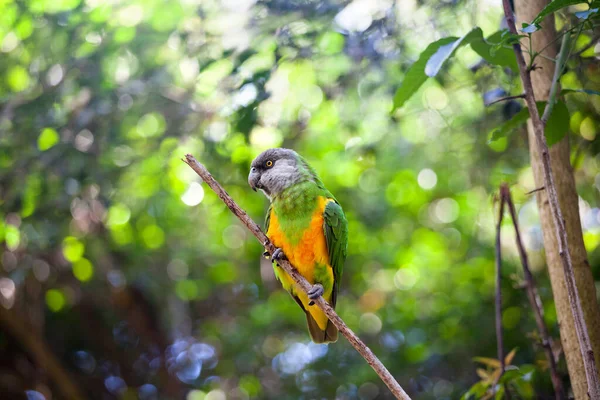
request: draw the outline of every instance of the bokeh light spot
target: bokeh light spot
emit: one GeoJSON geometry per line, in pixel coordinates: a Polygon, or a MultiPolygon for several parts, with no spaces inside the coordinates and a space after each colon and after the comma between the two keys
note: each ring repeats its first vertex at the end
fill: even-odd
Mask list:
{"type": "Polygon", "coordinates": [[[432,170],[427,168],[420,171],[417,178],[419,186],[424,189],[428,190],[434,188],[437,183],[437,177],[436,173],[432,170]]]}
{"type": "Polygon", "coordinates": [[[423,94],[423,101],[426,106],[433,109],[438,110],[442,110],[448,106],[448,98],[445,92],[440,88],[436,86],[433,86],[426,88],[423,94]]]}
{"type": "Polygon", "coordinates": [[[51,311],[56,312],[60,311],[65,306],[66,302],[66,298],[64,294],[61,290],[55,289],[50,289],[46,292],[45,297],[46,303],[48,307],[51,311]]]}
{"type": "Polygon", "coordinates": [[[187,394],[186,399],[187,400],[206,400],[206,393],[200,390],[192,390],[187,394]]]}
{"type": "Polygon", "coordinates": [[[62,248],[63,255],[66,260],[72,263],[77,262],[83,255],[85,251],[85,245],[76,238],[71,236],[67,236],[63,241],[62,248]]]}
{"type": "Polygon", "coordinates": [[[74,262],[72,268],[73,274],[79,281],[83,282],[87,282],[92,278],[94,270],[92,263],[87,259],[82,257],[78,261],[74,262]]]}
{"type": "Polygon", "coordinates": [[[19,230],[16,226],[9,224],[5,226],[4,239],[6,244],[9,251],[13,251],[17,250],[20,244],[21,240],[21,234],[19,230]]]}
{"type": "Polygon", "coordinates": [[[165,236],[164,231],[158,226],[153,224],[147,226],[142,229],[141,234],[144,243],[147,247],[151,249],[155,249],[159,248],[164,244],[165,236]]]}
{"type": "Polygon", "coordinates": [[[59,142],[59,136],[55,129],[49,128],[44,128],[40,134],[38,138],[37,144],[39,151],[45,151],[51,148],[59,142]]]}
{"type": "Polygon", "coordinates": [[[215,389],[207,393],[207,394],[204,400],[226,400],[226,396],[224,392],[223,391],[219,389],[215,389]]]}
{"type": "Polygon", "coordinates": [[[445,223],[450,223],[454,221],[458,218],[460,209],[458,203],[454,199],[448,198],[443,198],[434,203],[434,215],[440,222],[445,223]]]}
{"type": "Polygon", "coordinates": [[[109,208],[107,215],[107,224],[110,226],[126,224],[130,220],[131,213],[129,208],[123,204],[115,204],[109,208]]]}
{"type": "Polygon", "coordinates": [[[198,295],[199,292],[198,287],[194,281],[185,279],[187,280],[182,280],[176,283],[176,293],[182,300],[189,301],[195,299],[198,295]]]}
{"type": "Polygon", "coordinates": [[[585,139],[590,141],[594,140],[597,134],[597,128],[598,124],[594,120],[594,119],[590,117],[586,117],[581,123],[579,128],[581,136],[585,139]]]}
{"type": "Polygon", "coordinates": [[[397,288],[401,290],[410,290],[416,283],[418,279],[418,274],[415,270],[407,268],[403,268],[398,270],[394,276],[394,283],[397,288]]]}
{"type": "Polygon", "coordinates": [[[200,184],[196,182],[192,182],[184,193],[181,197],[183,203],[189,206],[195,206],[201,203],[204,197],[204,189],[200,184]]]}
{"type": "Polygon", "coordinates": [[[374,335],[380,332],[382,327],[382,322],[380,318],[376,314],[372,313],[366,313],[361,316],[359,322],[360,329],[365,333],[374,335]]]}

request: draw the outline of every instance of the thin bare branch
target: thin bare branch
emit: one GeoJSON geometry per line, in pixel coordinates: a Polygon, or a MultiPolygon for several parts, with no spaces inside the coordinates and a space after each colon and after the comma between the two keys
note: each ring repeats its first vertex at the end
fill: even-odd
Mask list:
{"type": "MultiPolygon", "coordinates": [[[[379,376],[397,399],[408,400],[411,399],[383,364],[374,354],[343,321],[326,301],[321,296],[315,300],[315,304],[323,311],[340,332],[361,355],[379,376]]],[[[260,227],[242,210],[202,164],[197,161],[192,155],[188,154],[183,161],[191,167],[218,196],[259,241],[265,248],[272,255],[276,248],[262,231],[260,227]]],[[[286,271],[300,289],[306,292],[311,289],[311,285],[287,260],[277,261],[281,267],[286,271]]]]}
{"type": "Polygon", "coordinates": [[[509,96],[498,99],[487,104],[484,105],[489,106],[490,106],[497,103],[514,99],[524,99],[525,97],[524,93],[519,95],[509,96]]]}
{"type": "MultiPolygon", "coordinates": [[[[496,227],[495,257],[496,277],[495,302],[495,317],[497,346],[497,356],[500,363],[500,373],[497,378],[496,382],[500,380],[505,371],[505,362],[503,336],[502,311],[501,275],[501,263],[502,259],[501,252],[501,226],[503,218],[505,203],[506,199],[504,193],[506,188],[503,184],[500,189],[500,200],[498,221],[496,227]]],[[[508,388],[504,386],[505,397],[509,398],[508,388]]],[[[496,388],[496,384],[492,385],[496,388]]]]}
{"type": "Polygon", "coordinates": [[[555,392],[555,396],[557,400],[567,399],[564,389],[557,367],[557,361],[552,350],[552,339],[549,333],[543,317],[542,303],[537,291],[532,273],[529,267],[527,254],[524,247],[521,237],[516,210],[511,196],[510,189],[505,185],[502,186],[507,189],[502,193],[509,210],[515,231],[516,239],[516,243],[520,257],[524,272],[525,284],[529,301],[533,310],[536,323],[545,353],[548,360],[551,377],[555,392]]]}
{"type": "Polygon", "coordinates": [[[526,195],[530,195],[537,192],[541,191],[545,189],[545,186],[544,186],[537,188],[530,191],[526,193],[526,195]]]}
{"type": "Polygon", "coordinates": [[[569,54],[571,37],[570,33],[567,33],[563,36],[560,51],[558,57],[558,61],[556,62],[555,67],[552,83],[549,95],[548,101],[541,119],[544,124],[546,124],[550,116],[554,106],[556,102],[557,93],[559,85],[560,76],[561,76],[569,54]]]}
{"type": "MultiPolygon", "coordinates": [[[[588,386],[588,394],[592,400],[600,400],[600,381],[595,359],[582,309],[581,302],[575,280],[571,255],[568,246],[567,234],[561,208],[559,202],[551,167],[549,150],[544,133],[544,124],[540,117],[536,104],[531,78],[519,42],[512,45],[517,61],[536,140],[538,146],[540,150],[544,176],[544,180],[555,228],[555,234],[558,240],[558,248],[563,266],[566,286],[579,344],[586,373],[586,378],[588,386]]],[[[511,8],[509,0],[503,0],[503,6],[508,28],[512,34],[518,35],[515,25],[515,18],[511,8]]]]}
{"type": "Polygon", "coordinates": [[[496,275],[495,309],[496,334],[497,338],[497,356],[500,363],[500,368],[501,370],[499,378],[501,377],[505,370],[504,348],[503,341],[502,310],[501,279],[501,263],[502,259],[501,252],[501,226],[503,218],[505,203],[506,199],[504,195],[505,186],[503,185],[500,189],[500,198],[499,213],[496,228],[495,257],[496,275]]]}

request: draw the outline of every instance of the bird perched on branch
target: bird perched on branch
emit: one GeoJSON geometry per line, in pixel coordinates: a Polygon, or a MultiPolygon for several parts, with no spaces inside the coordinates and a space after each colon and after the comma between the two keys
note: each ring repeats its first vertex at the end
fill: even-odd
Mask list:
{"type": "Polygon", "coordinates": [[[337,341],[338,332],[334,325],[320,309],[314,305],[314,300],[321,295],[335,309],[343,267],[347,252],[348,231],[346,218],[341,207],[333,196],[325,187],[313,168],[298,154],[291,149],[275,148],[264,151],[252,162],[248,182],[253,190],[261,189],[271,202],[266,218],[267,236],[277,248],[272,257],[275,274],[278,279],[306,314],[308,327],[312,340],[316,343],[328,343],[337,341]],[[312,286],[308,294],[295,287],[295,283],[284,270],[277,265],[277,261],[286,258],[312,286]]]}

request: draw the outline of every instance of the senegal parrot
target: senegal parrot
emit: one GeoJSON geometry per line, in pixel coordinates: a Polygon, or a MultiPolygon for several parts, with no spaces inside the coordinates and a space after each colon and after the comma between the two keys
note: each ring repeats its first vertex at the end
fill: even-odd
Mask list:
{"type": "Polygon", "coordinates": [[[264,151],[252,162],[248,180],[249,184],[254,191],[261,190],[271,202],[266,217],[266,234],[277,249],[272,256],[275,275],[282,285],[305,312],[309,331],[312,339],[316,343],[336,342],[339,332],[319,308],[313,305],[313,300],[321,296],[335,309],[344,262],[347,254],[348,228],[343,210],[331,193],[327,190],[313,168],[298,154],[293,150],[281,148],[275,148],[264,151]],[[284,270],[278,266],[276,260],[287,259],[312,286],[308,294],[296,288],[294,282],[284,270]]]}

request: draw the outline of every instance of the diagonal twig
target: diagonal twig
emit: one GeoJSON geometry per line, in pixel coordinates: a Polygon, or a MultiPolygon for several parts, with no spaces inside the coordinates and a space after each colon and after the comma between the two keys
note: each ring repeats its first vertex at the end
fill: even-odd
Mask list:
{"type": "MultiPolygon", "coordinates": [[[[314,302],[326,315],[339,331],[361,355],[379,376],[397,399],[410,400],[410,398],[399,384],[383,364],[374,354],[345,323],[322,297],[318,297],[314,302]]],[[[259,241],[265,248],[272,255],[276,248],[270,241],[260,228],[235,202],[223,188],[212,176],[206,168],[194,158],[191,154],[187,154],[183,161],[191,167],[218,196],[259,241]]],[[[311,289],[311,286],[305,278],[286,260],[282,260],[277,262],[288,274],[302,291],[307,292],[311,289]]]]}
{"type": "Polygon", "coordinates": [[[550,116],[556,101],[558,89],[560,85],[559,82],[569,54],[571,39],[570,33],[566,33],[562,38],[561,47],[555,67],[553,78],[548,101],[541,119],[544,124],[546,124],[550,116]]]}
{"type": "Polygon", "coordinates": [[[520,95],[507,96],[493,101],[489,103],[485,104],[485,106],[490,106],[497,103],[510,100],[517,99],[524,99],[526,95],[522,94],[518,94],[520,95]]]}
{"type": "Polygon", "coordinates": [[[566,399],[563,385],[557,367],[557,361],[552,350],[552,339],[549,333],[543,317],[542,304],[536,288],[533,276],[529,267],[528,258],[521,238],[517,215],[511,195],[510,190],[506,185],[502,185],[505,190],[502,194],[507,205],[513,224],[515,230],[516,242],[523,269],[526,282],[525,286],[530,304],[533,310],[536,323],[542,341],[542,345],[549,363],[551,378],[555,391],[555,396],[557,400],[561,400],[566,399]]]}

